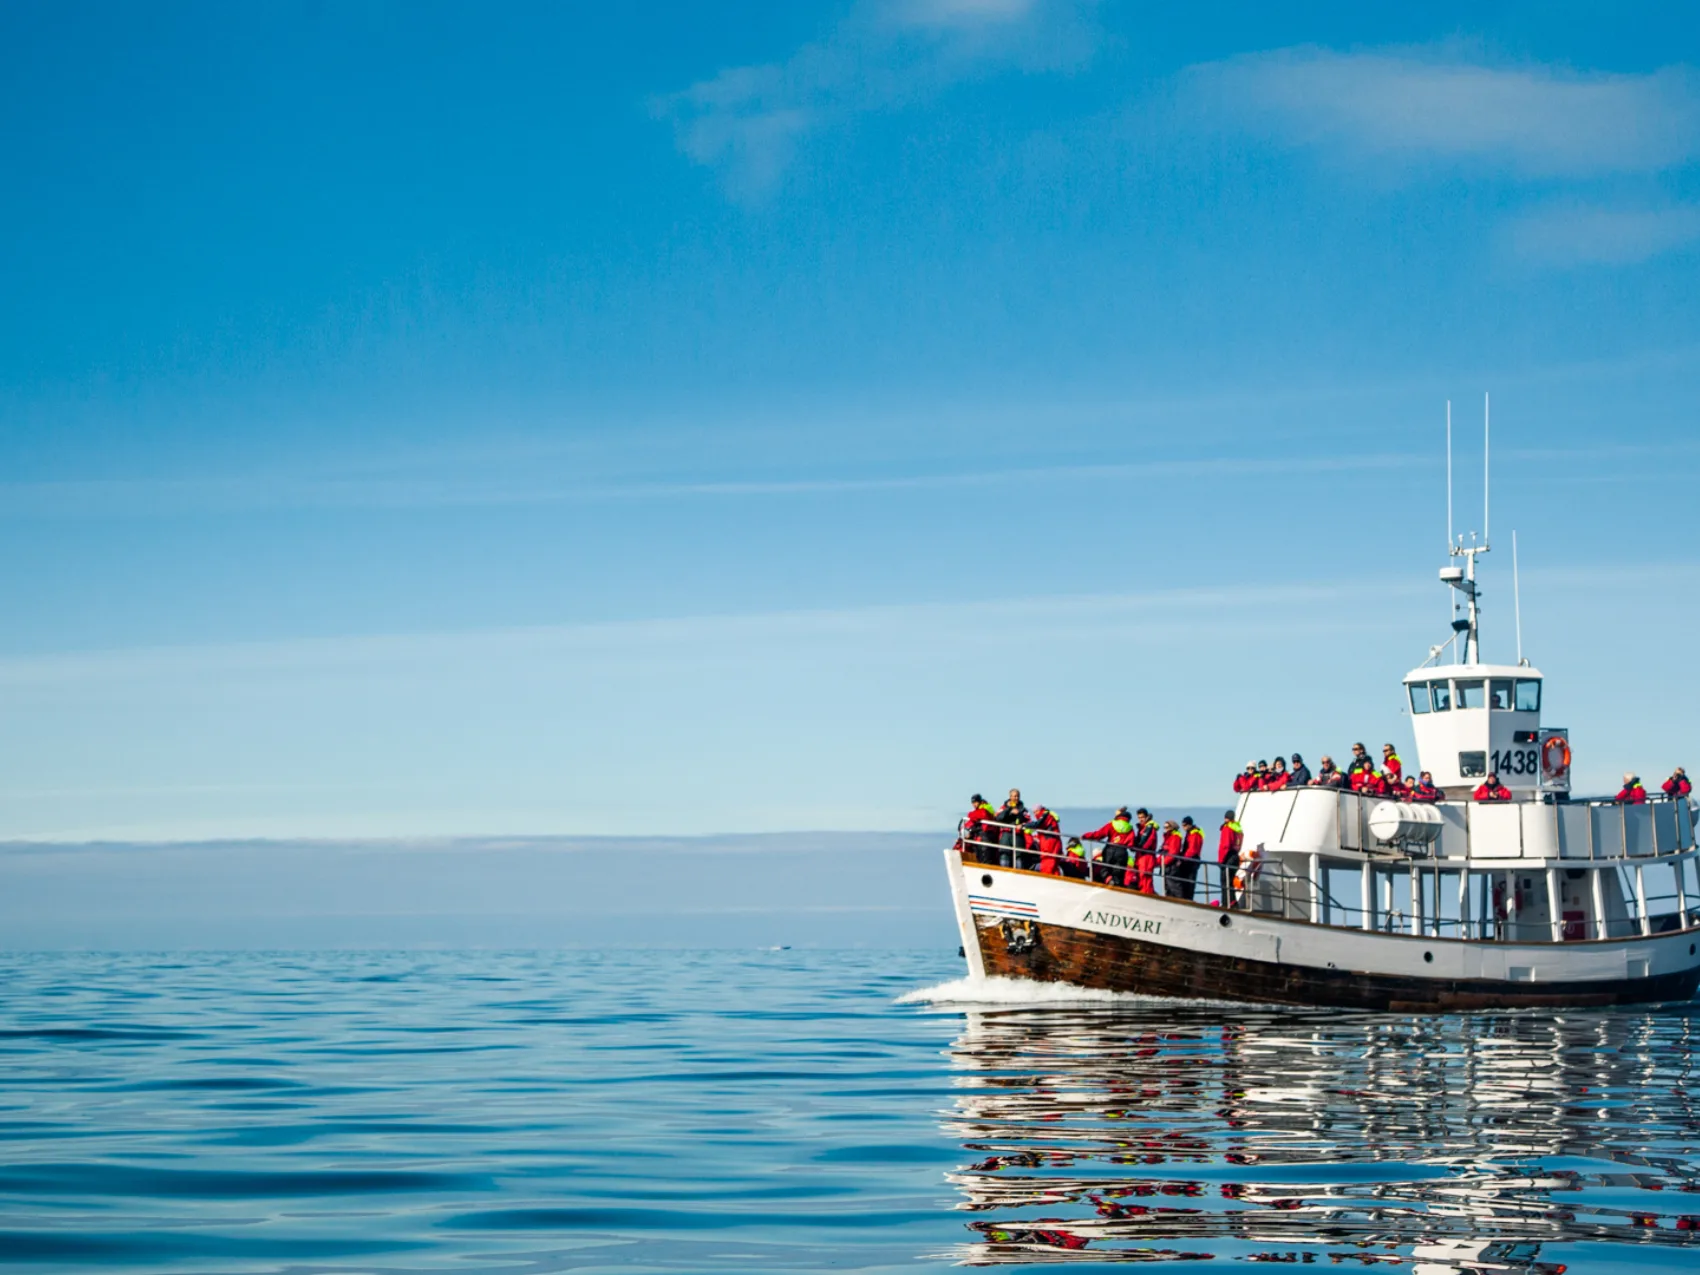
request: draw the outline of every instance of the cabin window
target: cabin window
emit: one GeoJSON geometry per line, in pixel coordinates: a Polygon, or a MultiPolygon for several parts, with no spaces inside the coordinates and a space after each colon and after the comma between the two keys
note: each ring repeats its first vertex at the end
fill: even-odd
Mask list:
{"type": "Polygon", "coordinates": [[[1511,711],[1513,702],[1513,681],[1509,679],[1492,679],[1489,684],[1489,705],[1491,709],[1498,711],[1511,711]]]}
{"type": "Polygon", "coordinates": [[[1459,772],[1462,778],[1481,778],[1487,774],[1487,755],[1485,751],[1465,751],[1459,753],[1459,772]]]}
{"type": "Polygon", "coordinates": [[[1540,711],[1541,681],[1531,679],[1521,679],[1516,682],[1515,695],[1516,712],[1536,712],[1540,711]]]}
{"type": "Polygon", "coordinates": [[[1430,692],[1428,683],[1417,683],[1408,685],[1408,691],[1411,709],[1414,714],[1427,714],[1430,710],[1430,692]]]}
{"type": "Polygon", "coordinates": [[[1459,709],[1478,709],[1485,706],[1484,693],[1484,681],[1478,680],[1457,680],[1454,685],[1459,709]]]}
{"type": "Polygon", "coordinates": [[[1437,681],[1429,684],[1431,688],[1434,712],[1448,712],[1452,706],[1451,701],[1450,684],[1445,681],[1437,681]]]}

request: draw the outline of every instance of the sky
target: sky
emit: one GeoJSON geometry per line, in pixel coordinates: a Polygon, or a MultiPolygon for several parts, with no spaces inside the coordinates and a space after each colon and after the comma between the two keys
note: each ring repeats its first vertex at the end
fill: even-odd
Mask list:
{"type": "Polygon", "coordinates": [[[1679,4],[1140,5],[1049,0],[726,1],[718,4],[7,4],[0,24],[0,839],[23,842],[609,835],[949,829],[970,793],[1017,785],[1051,805],[1216,803],[1246,758],[1410,740],[1397,683],[1446,634],[1444,421],[1453,404],[1458,531],[1480,530],[1482,394],[1492,392],[1492,553],[1483,560],[1485,654],[1516,657],[1510,533],[1517,531],[1523,653],[1547,675],[1546,722],[1570,727],[1582,788],[1612,791],[1626,767],[1656,781],[1694,754],[1700,374],[1700,15],[1679,4]]]}

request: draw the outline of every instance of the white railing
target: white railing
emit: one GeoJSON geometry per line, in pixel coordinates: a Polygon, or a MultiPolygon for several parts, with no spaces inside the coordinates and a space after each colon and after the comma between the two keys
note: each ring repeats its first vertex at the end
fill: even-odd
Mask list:
{"type": "MultiPolygon", "coordinates": [[[[1490,863],[1417,857],[1371,859],[1309,854],[1304,873],[1293,871],[1277,857],[1261,857],[1236,890],[1224,865],[1207,858],[1186,861],[1179,871],[1163,868],[1159,854],[1148,894],[1339,928],[1424,937],[1527,942],[1552,942],[1644,936],[1689,928],[1700,921],[1700,867],[1692,853],[1676,859],[1674,849],[1636,859],[1618,857],[1581,866],[1556,861],[1539,868],[1513,860],[1490,863]],[[1587,901],[1567,907],[1566,900],[1578,889],[1588,890],[1587,901]]],[[[965,862],[1038,872],[1049,858],[1058,877],[1136,893],[1140,873],[1132,849],[1087,841],[1079,859],[1066,855],[1067,833],[987,820],[977,824],[972,837],[959,825],[959,845],[965,862]],[[1055,839],[1056,853],[1042,852],[1034,838],[1055,839]]]]}

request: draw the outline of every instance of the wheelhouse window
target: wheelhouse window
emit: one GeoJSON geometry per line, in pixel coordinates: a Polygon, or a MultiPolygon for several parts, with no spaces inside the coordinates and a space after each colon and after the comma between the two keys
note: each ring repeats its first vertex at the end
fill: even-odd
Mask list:
{"type": "Polygon", "coordinates": [[[1435,712],[1445,712],[1450,710],[1452,706],[1450,684],[1445,681],[1436,681],[1429,684],[1431,690],[1433,707],[1435,712]]]}
{"type": "Polygon", "coordinates": [[[1516,682],[1515,697],[1516,712],[1536,712],[1540,711],[1541,683],[1538,679],[1521,679],[1516,682]]]}
{"type": "Polygon", "coordinates": [[[1513,681],[1509,679],[1492,679],[1489,684],[1489,705],[1492,710],[1499,711],[1511,711],[1513,704],[1513,681]]]}
{"type": "Polygon", "coordinates": [[[1459,709],[1478,709],[1485,707],[1484,682],[1478,678],[1471,680],[1457,680],[1454,684],[1459,709]]]}
{"type": "Polygon", "coordinates": [[[1408,692],[1412,713],[1417,714],[1425,714],[1429,712],[1431,705],[1429,683],[1408,684],[1408,692]]]}

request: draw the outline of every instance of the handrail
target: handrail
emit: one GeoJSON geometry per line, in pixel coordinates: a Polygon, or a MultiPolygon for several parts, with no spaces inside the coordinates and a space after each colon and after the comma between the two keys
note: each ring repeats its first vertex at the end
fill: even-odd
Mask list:
{"type": "MultiPolygon", "coordinates": [[[[1295,874],[1277,857],[1259,857],[1242,888],[1235,890],[1222,863],[1201,857],[1186,872],[1173,873],[1155,864],[1150,894],[1240,911],[1311,921],[1338,928],[1445,938],[1449,931],[1462,939],[1560,943],[1582,937],[1567,931],[1575,923],[1553,915],[1540,925],[1556,937],[1548,938],[1516,933],[1526,925],[1516,907],[1502,909],[1490,883],[1503,876],[1589,867],[1597,875],[1637,870],[1633,884],[1619,877],[1613,888],[1624,908],[1621,916],[1602,915],[1603,896],[1595,889],[1591,918],[1586,923],[1596,940],[1662,933],[1673,927],[1686,929],[1700,913],[1700,866],[1695,871],[1697,890],[1689,889],[1688,860],[1696,860],[1693,847],[1672,864],[1672,888],[1652,889],[1639,869],[1675,855],[1645,855],[1606,859],[1553,861],[1540,871],[1518,860],[1487,861],[1491,866],[1471,868],[1478,861],[1401,857],[1356,858],[1362,888],[1370,892],[1367,915],[1363,896],[1351,903],[1336,897],[1327,872],[1295,874]],[[1442,878],[1483,882],[1479,890],[1458,897],[1459,916],[1447,918],[1439,883],[1442,878]],[[1408,902],[1404,911],[1392,907],[1393,872],[1406,865],[1422,902],[1408,902]],[[1425,866],[1437,875],[1429,909],[1430,889],[1421,884],[1425,866]]],[[[1025,824],[980,820],[975,829],[992,829],[996,839],[968,836],[967,820],[959,822],[959,849],[984,864],[1036,871],[1045,857],[1056,857],[1060,867],[1078,863],[1085,871],[1060,873],[1062,878],[1086,881],[1101,887],[1140,893],[1130,883],[1136,864],[1109,863],[1102,855],[1109,842],[1080,840],[1086,853],[1077,860],[1062,853],[1070,834],[1025,824]],[[1056,838],[1057,850],[1048,856],[1028,842],[1032,834],[1056,838]]]]}

